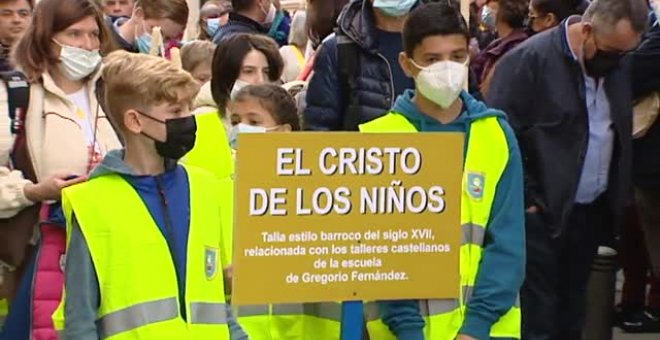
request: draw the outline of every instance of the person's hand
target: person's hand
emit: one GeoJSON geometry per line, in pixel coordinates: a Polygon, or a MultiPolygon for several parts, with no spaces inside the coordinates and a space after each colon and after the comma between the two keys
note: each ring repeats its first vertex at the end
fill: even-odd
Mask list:
{"type": "Polygon", "coordinates": [[[463,334],[459,334],[456,339],[457,340],[477,340],[477,339],[472,337],[468,335],[463,334]]]}
{"type": "Polygon", "coordinates": [[[538,206],[532,206],[526,209],[526,213],[531,214],[535,214],[539,212],[539,210],[538,206]]]}
{"type": "Polygon", "coordinates": [[[61,200],[61,190],[66,187],[86,181],[88,177],[68,174],[56,174],[36,184],[29,184],[25,186],[24,191],[26,198],[33,202],[39,202],[51,200],[61,200]]]}
{"type": "Polygon", "coordinates": [[[225,289],[225,293],[230,294],[231,293],[231,289],[233,276],[233,265],[230,265],[223,270],[225,289]]]}

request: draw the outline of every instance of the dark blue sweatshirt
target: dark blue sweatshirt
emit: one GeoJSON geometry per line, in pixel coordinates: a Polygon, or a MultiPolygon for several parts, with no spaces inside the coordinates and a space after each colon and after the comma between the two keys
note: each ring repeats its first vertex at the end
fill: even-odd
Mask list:
{"type": "MultiPolygon", "coordinates": [[[[415,92],[410,89],[398,98],[392,111],[402,114],[422,132],[464,132],[466,136],[466,146],[470,136],[470,123],[479,118],[497,116],[506,136],[509,148],[509,160],[498,185],[489,222],[487,226],[483,257],[476,280],[474,292],[467,306],[467,312],[460,333],[468,335],[480,340],[489,339],[490,327],[514,305],[524,278],[525,254],[523,179],[521,157],[514,134],[501,111],[490,109],[465,92],[461,94],[464,110],[456,120],[448,124],[443,124],[420,111],[412,100],[415,92]]],[[[418,302],[413,300],[382,302],[380,306],[382,319],[389,327],[399,340],[424,340],[423,330],[425,323],[419,311],[418,302]]]]}
{"type": "MultiPolygon", "coordinates": [[[[101,165],[95,169],[92,178],[112,173],[118,173],[132,185],[140,196],[167,242],[176,268],[182,318],[186,319],[185,298],[187,252],[190,218],[190,193],[187,173],[184,168],[178,165],[174,168],[158,176],[137,176],[123,161],[123,151],[112,151],[104,159],[101,165]]],[[[74,216],[67,256],[65,288],[67,292],[65,303],[65,335],[66,339],[89,340],[99,338],[96,322],[99,305],[99,286],[96,273],[86,241],[74,216]]],[[[248,338],[232,316],[232,312],[227,307],[228,320],[232,340],[248,338]]]]}

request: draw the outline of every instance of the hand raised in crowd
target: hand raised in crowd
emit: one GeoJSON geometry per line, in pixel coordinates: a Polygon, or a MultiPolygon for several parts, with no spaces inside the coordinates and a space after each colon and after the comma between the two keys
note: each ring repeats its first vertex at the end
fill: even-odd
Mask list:
{"type": "Polygon", "coordinates": [[[69,174],[55,174],[36,184],[28,184],[24,189],[25,196],[31,201],[38,202],[52,200],[61,200],[61,190],[69,186],[83,182],[87,180],[87,176],[81,176],[69,174]]]}
{"type": "Polygon", "coordinates": [[[456,340],[476,340],[476,339],[468,335],[460,334],[456,337],[456,340]]]}

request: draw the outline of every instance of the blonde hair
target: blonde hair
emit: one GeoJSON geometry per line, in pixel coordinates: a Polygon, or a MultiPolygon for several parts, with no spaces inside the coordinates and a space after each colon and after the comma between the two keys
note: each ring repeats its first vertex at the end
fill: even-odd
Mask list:
{"type": "Polygon", "coordinates": [[[307,31],[307,23],[306,25],[307,16],[305,11],[297,11],[293,16],[291,23],[289,37],[288,36],[289,44],[294,45],[300,48],[304,48],[306,45],[308,40],[307,31]]]}
{"type": "Polygon", "coordinates": [[[202,63],[207,62],[211,65],[213,59],[213,55],[216,47],[216,44],[209,41],[196,40],[188,43],[183,46],[181,50],[181,54],[182,68],[187,71],[191,72],[202,63]]]}
{"type": "Polygon", "coordinates": [[[199,86],[192,76],[172,63],[162,58],[148,55],[131,53],[124,51],[112,52],[104,61],[103,74],[105,89],[105,99],[107,113],[114,125],[123,128],[123,114],[128,110],[132,109],[145,112],[151,107],[166,103],[170,104],[187,103],[191,105],[199,90],[199,86]]]}

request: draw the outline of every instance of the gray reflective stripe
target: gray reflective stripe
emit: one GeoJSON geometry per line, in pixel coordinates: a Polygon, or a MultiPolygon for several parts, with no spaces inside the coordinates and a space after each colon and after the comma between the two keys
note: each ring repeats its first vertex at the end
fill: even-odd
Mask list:
{"type": "Polygon", "coordinates": [[[269,306],[267,305],[248,305],[244,306],[239,306],[237,312],[237,316],[240,317],[258,316],[267,315],[269,314],[269,306]]]}
{"type": "Polygon", "coordinates": [[[469,302],[472,297],[474,289],[474,287],[472,286],[463,286],[462,288],[462,292],[463,300],[465,303],[466,304],[469,302]]]}
{"type": "Polygon", "coordinates": [[[364,308],[366,320],[368,322],[375,321],[379,319],[380,319],[380,315],[378,302],[369,302],[365,304],[364,308]]]}
{"type": "Polygon", "coordinates": [[[513,307],[520,308],[521,306],[521,301],[519,293],[517,296],[513,307]]]}
{"type": "Polygon", "coordinates": [[[139,327],[154,323],[175,319],[179,316],[178,304],[176,298],[168,298],[160,300],[147,302],[132,306],[109,314],[104,316],[100,319],[101,336],[102,340],[117,334],[135,329],[139,327]]]}
{"type": "Polygon", "coordinates": [[[273,305],[272,306],[272,315],[301,315],[304,313],[304,309],[302,304],[275,304],[273,305]]]}
{"type": "MultiPolygon", "coordinates": [[[[434,315],[445,314],[455,310],[459,305],[458,299],[442,299],[440,300],[427,300],[423,301],[425,305],[427,314],[425,315],[434,315]]],[[[419,311],[422,311],[421,307],[419,311]]]]}
{"type": "Polygon", "coordinates": [[[272,315],[304,315],[333,320],[337,321],[341,321],[341,304],[337,303],[308,303],[304,304],[276,304],[272,306],[272,312],[270,310],[268,305],[261,305],[239,306],[237,312],[238,317],[259,316],[268,315],[272,313],[272,315]]]}
{"type": "Polygon", "coordinates": [[[481,246],[483,245],[485,237],[485,227],[472,223],[462,224],[462,245],[471,244],[481,246]]]}
{"type": "Polygon", "coordinates": [[[193,324],[227,324],[227,315],[226,304],[222,303],[215,303],[197,302],[190,304],[190,312],[191,310],[190,323],[193,324]]]}
{"type": "Polygon", "coordinates": [[[303,304],[304,315],[316,317],[341,322],[341,318],[342,312],[340,303],[324,302],[326,303],[309,303],[303,304]]]}

